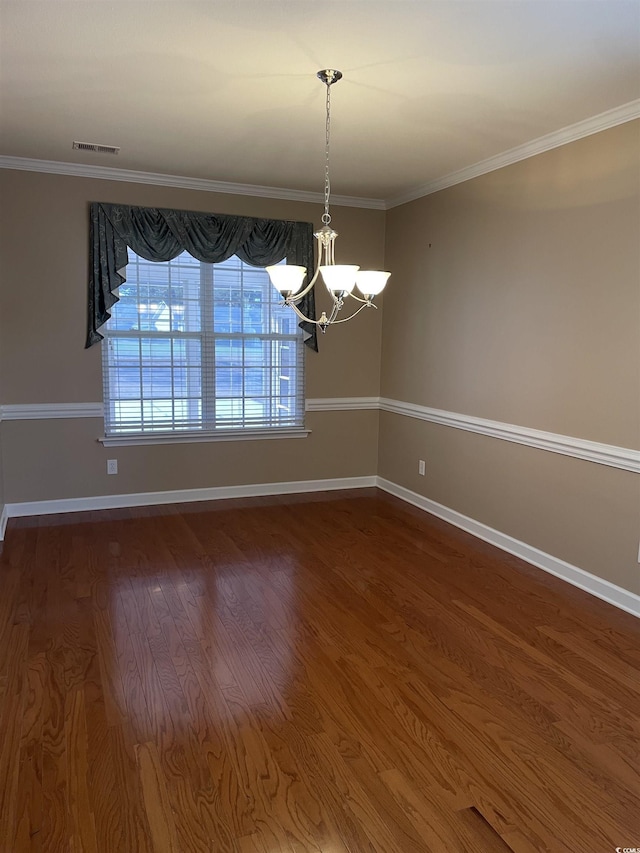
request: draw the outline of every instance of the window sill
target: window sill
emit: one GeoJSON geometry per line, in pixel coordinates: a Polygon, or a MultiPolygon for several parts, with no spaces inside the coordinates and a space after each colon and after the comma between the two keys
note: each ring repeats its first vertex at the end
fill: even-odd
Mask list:
{"type": "Polygon", "coordinates": [[[135,433],[99,437],[98,441],[106,447],[117,446],[149,445],[183,443],[230,441],[261,440],[306,438],[312,430],[304,429],[285,429],[281,430],[271,429],[268,430],[242,430],[207,432],[143,433],[145,434],[135,433]]]}

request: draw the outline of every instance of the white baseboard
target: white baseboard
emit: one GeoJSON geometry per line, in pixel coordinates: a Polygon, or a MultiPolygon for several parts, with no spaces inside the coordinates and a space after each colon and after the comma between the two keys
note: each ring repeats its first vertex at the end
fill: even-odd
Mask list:
{"type": "Polygon", "coordinates": [[[50,514],[212,500],[363,488],[375,486],[549,573],[635,616],[640,618],[640,596],[635,594],[436,502],[383,478],[371,476],[217,487],[196,489],[111,495],[6,504],[0,515],[0,542],[3,538],[8,518],[50,514]]]}
{"type": "Polygon", "coordinates": [[[4,507],[8,518],[95,510],[226,499],[362,488],[376,486],[376,477],[372,475],[360,477],[270,483],[215,487],[181,490],[95,496],[30,502],[10,503],[4,507]]]}
{"type": "Polygon", "coordinates": [[[423,496],[378,476],[377,483],[379,488],[450,523],[455,526],[589,593],[635,616],[640,618],[640,596],[633,593],[555,557],[423,496]]]}

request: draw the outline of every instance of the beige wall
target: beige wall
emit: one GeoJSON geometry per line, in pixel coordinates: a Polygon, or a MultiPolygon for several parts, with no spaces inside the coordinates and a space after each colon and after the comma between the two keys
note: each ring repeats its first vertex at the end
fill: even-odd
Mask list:
{"type": "MultiPolygon", "coordinates": [[[[391,210],[387,215],[386,265],[393,271],[393,285],[385,295],[381,395],[416,404],[625,447],[640,448],[640,291],[639,122],[622,125],[391,210]]],[[[637,557],[640,498],[637,477],[627,472],[387,413],[381,417],[378,474],[630,590],[640,592],[637,557]],[[426,459],[427,476],[417,477],[417,459],[426,459]]]]}
{"type": "MultiPolygon", "coordinates": [[[[2,434],[4,430],[4,425],[2,422],[2,409],[0,408],[0,537],[3,533],[2,526],[2,518],[5,506],[4,489],[4,469],[2,463],[2,434]]],[[[3,275],[4,272],[1,257],[0,259],[0,288],[2,287],[3,275]]],[[[2,406],[2,386],[1,375],[0,378],[0,407],[2,406]]],[[[1,298],[0,296],[0,309],[1,307],[1,298]]]]}
{"type": "MultiPolygon", "coordinates": [[[[95,200],[319,222],[322,208],[318,205],[0,169],[0,256],[2,260],[2,287],[0,293],[0,384],[3,404],[101,402],[102,396],[100,346],[85,350],[88,249],[88,203],[95,200]]],[[[276,481],[288,481],[374,474],[377,461],[377,415],[372,412],[339,413],[315,413],[307,419],[313,431],[309,439],[104,449],[96,440],[103,430],[100,419],[3,422],[6,502],[276,481]],[[106,478],[106,458],[119,458],[119,475],[106,478]]],[[[333,327],[320,341],[320,353],[306,353],[306,397],[375,396],[379,394],[381,311],[366,311],[348,325],[333,327]]],[[[341,260],[380,268],[383,262],[385,212],[338,207],[333,210],[334,224],[341,233],[337,248],[341,260]]]]}
{"type": "Polygon", "coordinates": [[[637,474],[464,431],[383,412],[380,419],[379,471],[380,475],[507,535],[638,594],[638,512],[640,501],[637,474]],[[426,477],[418,476],[417,459],[426,460],[426,477]]]}
{"type": "MultiPolygon", "coordinates": [[[[393,270],[383,311],[365,313],[349,325],[332,328],[320,342],[322,352],[306,356],[307,397],[383,396],[427,406],[626,447],[640,446],[640,332],[638,157],[639,130],[637,121],[604,132],[386,212],[334,208],[340,259],[393,270]]],[[[6,421],[0,425],[4,466],[4,499],[9,502],[365,475],[378,474],[634,592],[640,592],[637,560],[639,492],[636,477],[626,472],[388,413],[364,412],[309,413],[309,439],[108,448],[96,441],[103,428],[98,419],[6,421]],[[119,475],[106,477],[106,458],[119,458],[119,475]],[[417,459],[426,459],[427,476],[417,476],[417,459]]],[[[89,201],[96,200],[318,221],[322,209],[317,205],[15,171],[0,170],[0,389],[0,404],[94,402],[102,400],[100,349],[84,350],[89,201]],[[53,304],[44,308],[45,293],[55,293],[53,304]]]]}
{"type": "Polygon", "coordinates": [[[68,419],[9,421],[5,423],[5,478],[8,502],[15,502],[227,486],[374,475],[376,467],[378,420],[377,411],[313,412],[307,416],[307,425],[312,431],[310,437],[298,439],[174,444],[104,448],[95,438],[104,431],[101,419],[68,419]],[[119,468],[118,476],[106,476],[106,458],[118,458],[119,468]]]}
{"type": "Polygon", "coordinates": [[[3,436],[3,424],[4,423],[0,422],[0,519],[5,508],[4,487],[3,455],[2,451],[3,445],[2,434],[3,436]]]}

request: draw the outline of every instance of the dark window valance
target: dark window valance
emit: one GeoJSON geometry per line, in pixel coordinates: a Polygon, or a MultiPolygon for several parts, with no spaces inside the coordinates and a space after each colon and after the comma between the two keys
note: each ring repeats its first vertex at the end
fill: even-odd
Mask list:
{"type": "MultiPolygon", "coordinates": [[[[100,203],[90,204],[90,257],[87,348],[103,339],[98,329],[110,318],[110,309],[118,299],[114,291],[126,280],[127,247],[149,261],[169,261],[185,251],[202,262],[219,263],[234,255],[251,265],[263,267],[285,259],[290,263],[304,266],[310,271],[314,270],[313,247],[313,227],[311,223],[100,203]]],[[[305,334],[305,343],[317,351],[316,328],[313,324],[299,323],[305,334]]],[[[312,291],[299,306],[308,317],[316,317],[312,291]]]]}

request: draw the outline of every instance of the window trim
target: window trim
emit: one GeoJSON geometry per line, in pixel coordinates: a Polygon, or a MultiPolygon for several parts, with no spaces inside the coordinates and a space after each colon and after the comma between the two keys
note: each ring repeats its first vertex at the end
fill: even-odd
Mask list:
{"type": "MultiPolygon", "coordinates": [[[[266,331],[249,335],[271,343],[281,340],[295,341],[300,363],[296,370],[301,372],[296,381],[300,388],[301,421],[293,425],[251,426],[213,427],[210,423],[207,428],[197,427],[164,430],[159,429],[107,432],[106,407],[110,404],[110,400],[103,399],[103,421],[106,433],[97,439],[104,447],[133,445],[189,443],[224,441],[304,438],[311,434],[305,423],[306,406],[305,389],[305,341],[300,324],[295,335],[289,334],[278,336],[266,331]]],[[[199,261],[200,281],[199,289],[200,317],[213,317],[214,263],[199,261]]],[[[205,365],[204,359],[201,364],[201,402],[203,414],[208,405],[215,411],[215,370],[210,368],[215,367],[215,362],[205,365]],[[205,375],[214,377],[214,386],[205,385],[205,375]]],[[[204,351],[204,340],[215,341],[217,337],[242,340],[247,336],[243,333],[215,333],[212,320],[198,331],[181,333],[173,331],[166,332],[172,339],[193,338],[202,341],[204,351]]],[[[104,328],[102,360],[103,390],[107,387],[106,372],[110,368],[108,350],[111,336],[108,329],[104,328]]],[[[113,339],[124,339],[141,340],[147,336],[151,341],[155,335],[148,336],[146,329],[135,331],[113,330],[113,339]]],[[[238,256],[241,266],[253,266],[238,256]]],[[[169,265],[176,258],[162,263],[169,265]]]]}
{"type": "Polygon", "coordinates": [[[313,431],[305,427],[285,430],[274,429],[260,430],[240,430],[212,432],[190,432],[183,431],[171,433],[129,433],[121,435],[102,436],[97,439],[104,447],[118,446],[161,445],[183,443],[190,443],[228,441],[260,440],[306,438],[313,431]]]}

